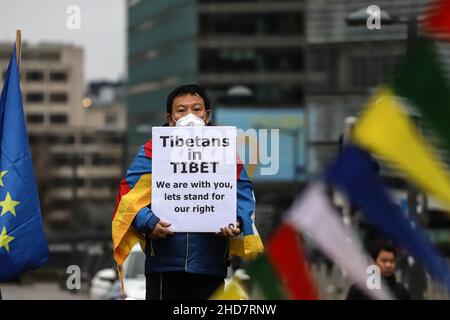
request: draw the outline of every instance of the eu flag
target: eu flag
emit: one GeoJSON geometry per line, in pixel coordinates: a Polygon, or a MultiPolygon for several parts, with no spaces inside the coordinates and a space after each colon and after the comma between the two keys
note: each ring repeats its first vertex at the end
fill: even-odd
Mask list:
{"type": "Polygon", "coordinates": [[[48,260],[48,247],[44,233],[39,201],[28,140],[28,136],[24,116],[19,80],[19,75],[15,50],[14,49],[9,64],[0,100],[0,145],[1,149],[0,164],[0,282],[11,279],[24,272],[38,267],[48,260]]]}

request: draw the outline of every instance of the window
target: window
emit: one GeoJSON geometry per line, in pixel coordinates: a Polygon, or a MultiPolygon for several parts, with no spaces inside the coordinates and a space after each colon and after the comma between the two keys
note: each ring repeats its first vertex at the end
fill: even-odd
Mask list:
{"type": "Polygon", "coordinates": [[[26,96],[26,102],[31,103],[43,103],[44,101],[44,94],[39,92],[28,92],[26,96]]]}
{"type": "Polygon", "coordinates": [[[84,144],[94,144],[95,142],[95,137],[93,136],[86,136],[84,134],[81,138],[81,143],[84,144]]]}
{"type": "Polygon", "coordinates": [[[376,86],[380,83],[389,80],[389,76],[393,73],[400,60],[398,56],[378,56],[374,56],[352,57],[351,60],[350,77],[351,84],[354,89],[364,89],[376,86]]]}
{"type": "Polygon", "coordinates": [[[60,199],[53,201],[51,204],[51,208],[61,210],[66,209],[64,210],[71,209],[72,205],[73,205],[72,201],[68,200],[61,200],[60,199]]]}
{"type": "Polygon", "coordinates": [[[65,114],[52,114],[54,115],[50,115],[50,123],[57,124],[66,124],[68,121],[68,116],[65,114]]]}
{"type": "Polygon", "coordinates": [[[95,178],[91,180],[91,183],[92,187],[96,188],[100,188],[104,187],[116,189],[118,183],[117,179],[99,178],[95,178]]]}
{"type": "Polygon", "coordinates": [[[124,137],[122,136],[107,136],[109,137],[105,137],[104,141],[106,142],[104,143],[119,144],[125,143],[124,142],[124,137]]]}
{"type": "Polygon", "coordinates": [[[44,81],[44,75],[43,71],[33,70],[31,70],[26,72],[26,81],[31,82],[40,82],[44,81]]]}
{"type": "Polygon", "coordinates": [[[281,12],[279,13],[249,13],[227,14],[218,13],[216,14],[208,14],[200,15],[199,22],[201,32],[205,35],[253,35],[257,34],[264,35],[278,35],[282,36],[297,35],[304,35],[304,20],[303,13],[299,12],[281,12]]]}
{"type": "Polygon", "coordinates": [[[233,49],[202,49],[199,56],[200,58],[199,63],[201,72],[288,72],[302,71],[304,69],[303,52],[303,48],[270,48],[248,49],[235,48],[233,49]]]}
{"type": "Polygon", "coordinates": [[[54,71],[50,72],[50,81],[55,82],[66,82],[68,78],[67,72],[63,71],[54,71]]]}
{"type": "Polygon", "coordinates": [[[110,156],[106,155],[94,154],[92,156],[92,165],[95,166],[104,166],[117,165],[121,163],[120,160],[120,159],[110,156]]]}
{"type": "MultiPolygon", "coordinates": [[[[67,178],[59,178],[53,179],[52,184],[55,187],[72,187],[73,183],[74,183],[73,178],[69,177],[67,178]]],[[[84,180],[79,178],[77,179],[76,180],[76,186],[79,187],[83,187],[84,185],[84,180]]]]}
{"type": "Polygon", "coordinates": [[[53,103],[66,103],[68,100],[68,95],[65,93],[51,93],[50,96],[50,102],[53,103]]]}
{"type": "Polygon", "coordinates": [[[223,85],[211,86],[208,87],[212,97],[214,97],[217,104],[246,105],[252,105],[256,104],[269,106],[282,104],[294,106],[302,106],[305,102],[305,96],[303,84],[285,84],[281,83],[279,84],[266,84],[250,85],[246,86],[252,91],[252,96],[230,96],[226,94],[230,87],[229,85],[221,86],[223,85]]]}
{"type": "Polygon", "coordinates": [[[75,140],[74,136],[63,136],[59,135],[59,136],[52,135],[48,135],[46,138],[47,143],[50,144],[57,144],[64,145],[73,144],[75,140]]]}
{"type": "Polygon", "coordinates": [[[57,166],[69,166],[73,164],[74,160],[76,165],[82,165],[85,163],[84,158],[80,155],[76,155],[64,153],[58,153],[52,155],[52,163],[57,166]]]}
{"type": "Polygon", "coordinates": [[[105,116],[105,123],[108,125],[112,125],[117,124],[118,120],[118,119],[117,115],[113,114],[109,114],[105,116]]]}
{"type": "Polygon", "coordinates": [[[27,118],[27,122],[31,124],[39,124],[44,122],[44,115],[42,114],[28,114],[26,118],[27,118]]]}
{"type": "Polygon", "coordinates": [[[45,137],[46,136],[36,135],[29,135],[29,141],[30,145],[43,144],[46,142],[45,137]]]}
{"type": "Polygon", "coordinates": [[[24,50],[21,55],[22,60],[29,60],[50,61],[59,61],[61,56],[60,52],[52,51],[43,52],[41,51],[28,51],[24,50]]]}

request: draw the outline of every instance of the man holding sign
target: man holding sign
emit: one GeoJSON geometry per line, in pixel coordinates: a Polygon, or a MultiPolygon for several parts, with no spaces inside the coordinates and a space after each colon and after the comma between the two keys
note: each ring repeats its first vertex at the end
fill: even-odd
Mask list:
{"type": "Polygon", "coordinates": [[[133,162],[121,184],[113,221],[114,256],[120,268],[136,241],[145,246],[146,259],[147,299],[208,299],[223,282],[229,263],[229,254],[251,259],[264,249],[254,223],[255,203],[252,184],[242,164],[236,162],[236,129],[232,127],[212,127],[209,121],[211,107],[205,91],[197,85],[186,85],[175,89],[167,98],[167,124],[163,127],[153,128],[153,137],[143,146],[133,162]]]}
{"type": "Polygon", "coordinates": [[[154,127],[152,134],[152,210],[160,219],[171,222],[171,230],[182,232],[216,232],[220,230],[220,234],[226,236],[239,235],[242,221],[236,214],[237,183],[236,178],[236,127],[171,127],[154,127]]]}

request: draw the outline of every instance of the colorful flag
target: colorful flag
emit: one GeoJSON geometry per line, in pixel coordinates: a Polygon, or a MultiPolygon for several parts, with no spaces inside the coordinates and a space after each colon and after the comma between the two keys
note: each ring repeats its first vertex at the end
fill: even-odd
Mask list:
{"type": "Polygon", "coordinates": [[[246,269],[253,282],[257,287],[261,296],[266,299],[273,300],[282,300],[287,298],[283,285],[280,280],[278,275],[267,256],[267,251],[265,253],[258,255],[249,265],[246,269]]]}
{"type": "Polygon", "coordinates": [[[16,54],[14,49],[10,60],[0,100],[0,143],[1,147],[0,166],[0,282],[14,278],[26,271],[37,268],[46,262],[48,258],[48,246],[45,238],[35,177],[33,169],[27,131],[23,109],[16,54]]]}
{"type": "Polygon", "coordinates": [[[441,37],[450,38],[450,0],[434,0],[430,6],[427,13],[427,17],[423,25],[426,31],[427,31],[431,34],[441,37]]]}
{"type": "Polygon", "coordinates": [[[350,280],[354,282],[359,288],[375,299],[392,299],[391,293],[383,289],[370,289],[367,285],[369,265],[370,258],[365,253],[363,247],[354,231],[350,228],[344,225],[338,217],[336,210],[331,206],[330,202],[325,193],[325,186],[320,182],[315,182],[298,198],[294,202],[289,210],[286,218],[286,222],[291,224],[296,230],[310,237],[317,247],[345,272],[350,280]]]}
{"type": "Polygon", "coordinates": [[[445,165],[439,158],[434,148],[427,143],[417,130],[404,109],[400,101],[388,87],[380,89],[369,101],[367,106],[355,126],[353,133],[353,139],[360,146],[396,166],[397,169],[403,171],[413,183],[450,205],[450,177],[445,165]]]}
{"type": "Polygon", "coordinates": [[[120,183],[119,193],[116,202],[116,207],[113,215],[112,228],[112,234],[114,249],[114,258],[119,267],[122,265],[136,243],[140,242],[142,248],[146,247],[144,236],[135,230],[131,225],[138,211],[150,204],[151,200],[151,139],[145,145],[141,147],[140,151],[127,171],[126,176],[120,183]]]}
{"type": "MultiPolygon", "coordinates": [[[[431,275],[438,280],[446,282],[447,287],[450,283],[449,270],[444,260],[428,240],[419,225],[415,224],[415,228],[400,207],[393,202],[376,173],[373,169],[370,155],[363,150],[355,146],[350,145],[345,148],[336,161],[330,166],[326,172],[326,180],[334,185],[344,192],[352,202],[357,205],[366,216],[370,222],[376,225],[390,238],[407,249],[417,260],[422,262],[426,267],[431,275]]],[[[388,121],[392,114],[385,119],[388,121]]],[[[408,140],[403,143],[408,144],[408,140]]]]}
{"type": "Polygon", "coordinates": [[[297,300],[318,300],[318,294],[307,267],[306,261],[303,254],[304,250],[298,234],[290,225],[285,223],[280,225],[273,235],[270,238],[267,244],[267,255],[285,288],[288,299],[297,300]]]}
{"type": "Polygon", "coordinates": [[[267,247],[266,254],[259,256],[248,268],[248,272],[256,286],[259,288],[261,294],[267,299],[315,300],[318,299],[317,291],[307,268],[306,261],[303,255],[303,248],[298,233],[289,225],[284,223],[280,225],[274,233],[270,237],[267,243],[267,247]]]}
{"type": "MultiPolygon", "coordinates": [[[[396,95],[406,98],[411,104],[420,114],[425,122],[440,138],[450,152],[450,127],[447,122],[450,118],[450,89],[449,80],[437,50],[436,42],[426,39],[418,39],[415,43],[407,57],[406,63],[396,75],[392,84],[392,87],[396,95]]],[[[450,15],[447,20],[450,22],[450,15]]]]}
{"type": "Polygon", "coordinates": [[[249,298],[248,294],[242,285],[239,279],[235,277],[233,277],[230,282],[226,287],[222,286],[214,293],[210,299],[211,300],[249,300],[249,298]]]}

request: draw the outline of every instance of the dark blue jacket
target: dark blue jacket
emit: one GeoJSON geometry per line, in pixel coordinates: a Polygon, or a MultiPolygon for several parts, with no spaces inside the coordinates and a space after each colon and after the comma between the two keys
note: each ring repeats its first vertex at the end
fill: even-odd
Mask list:
{"type": "MultiPolygon", "coordinates": [[[[229,263],[229,239],[212,233],[189,233],[179,232],[160,240],[154,240],[146,237],[146,246],[145,248],[146,260],[145,272],[147,277],[150,273],[182,271],[194,273],[225,277],[229,263]]],[[[237,166],[237,216],[241,224],[241,231],[246,226],[242,225],[244,221],[249,221],[249,217],[254,213],[255,203],[252,184],[243,166],[239,163],[237,166]]],[[[141,209],[134,218],[132,225],[139,232],[147,235],[155,226],[159,219],[151,210],[151,205],[141,209]]],[[[143,146],[138,154],[127,172],[127,176],[133,174],[141,168],[148,171],[148,166],[151,166],[151,142],[143,146]]]]}

